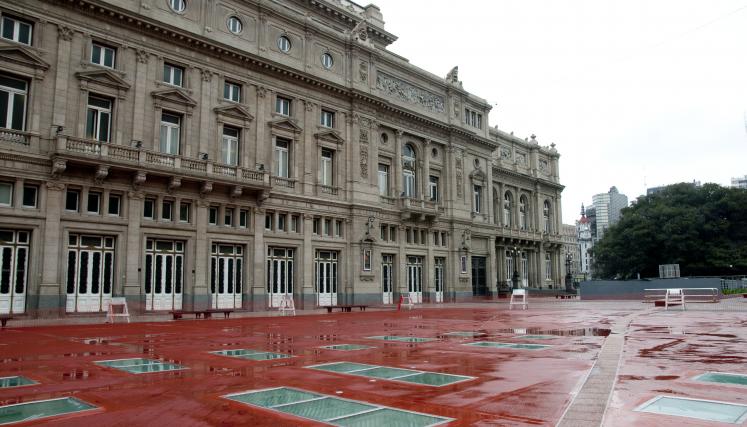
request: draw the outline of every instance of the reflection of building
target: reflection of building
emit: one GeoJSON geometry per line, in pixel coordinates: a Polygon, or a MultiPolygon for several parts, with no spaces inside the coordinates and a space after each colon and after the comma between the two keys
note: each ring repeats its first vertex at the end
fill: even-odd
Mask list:
{"type": "Polygon", "coordinates": [[[587,218],[586,213],[589,209],[585,210],[582,204],[581,213],[581,217],[577,222],[579,254],[580,267],[578,271],[579,273],[584,275],[586,279],[592,279],[592,258],[591,251],[594,244],[594,240],[592,234],[592,222],[587,218]]]}
{"type": "Polygon", "coordinates": [[[742,177],[731,178],[731,187],[734,188],[738,188],[747,189],[747,175],[746,175],[742,177]]]}
{"type": "Polygon", "coordinates": [[[569,271],[573,277],[580,271],[580,263],[578,233],[576,225],[562,224],[561,238],[563,243],[562,254],[563,252],[563,264],[562,275],[564,278],[569,271]],[[565,267],[570,265],[570,271],[565,267]],[[570,256],[570,264],[567,262],[570,256]]]}
{"type": "Polygon", "coordinates": [[[125,296],[133,312],[215,307],[260,310],[275,307],[289,294],[298,308],[339,303],[391,303],[408,291],[418,301],[453,301],[487,295],[511,278],[508,263],[518,260],[523,281],[529,286],[549,288],[561,282],[560,193],[557,150],[488,127],[490,103],[464,90],[455,69],[442,79],[385,50],[397,37],[386,31],[380,9],[347,1],[204,2],[177,0],[82,0],[74,2],[0,0],[3,30],[0,40],[0,98],[13,101],[0,103],[0,258],[4,281],[0,287],[0,312],[56,314],[103,311],[112,296],[125,296]],[[459,265],[462,255],[467,261],[463,272],[459,265]]]}
{"type": "Polygon", "coordinates": [[[596,240],[601,239],[608,228],[618,222],[621,214],[621,210],[628,205],[628,197],[618,192],[617,188],[613,186],[607,193],[601,193],[593,196],[593,204],[595,209],[596,221],[596,240]]]}

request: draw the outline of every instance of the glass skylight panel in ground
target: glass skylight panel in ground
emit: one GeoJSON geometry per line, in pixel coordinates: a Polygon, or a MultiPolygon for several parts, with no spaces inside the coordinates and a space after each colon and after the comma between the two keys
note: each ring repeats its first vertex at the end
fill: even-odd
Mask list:
{"type": "Polygon", "coordinates": [[[412,337],[402,336],[371,336],[365,338],[369,339],[373,339],[389,341],[408,342],[424,342],[435,341],[435,338],[412,337]]]}
{"type": "Polygon", "coordinates": [[[16,404],[0,406],[0,425],[9,424],[32,420],[37,421],[44,418],[60,415],[97,409],[97,407],[72,397],[67,397],[63,398],[27,402],[16,404]]]}
{"type": "Polygon", "coordinates": [[[506,343],[501,342],[481,341],[476,342],[463,344],[461,345],[477,347],[499,348],[516,349],[537,350],[547,348],[552,346],[547,345],[535,344],[528,344],[506,343]]]}
{"type": "Polygon", "coordinates": [[[721,422],[735,424],[740,424],[747,420],[747,405],[724,402],[665,396],[658,396],[635,409],[637,411],[657,414],[686,417],[709,421],[721,422]]]}
{"type": "Polygon", "coordinates": [[[448,418],[402,410],[393,408],[296,389],[284,387],[270,389],[254,390],[222,396],[227,399],[253,406],[330,424],[340,426],[398,426],[419,427],[434,426],[454,421],[448,418]]]}
{"type": "Polygon", "coordinates": [[[355,344],[336,344],[334,345],[322,346],[318,348],[332,350],[347,351],[362,350],[366,349],[377,348],[375,347],[355,344]]]}
{"type": "Polygon", "coordinates": [[[294,356],[286,354],[270,352],[261,350],[245,349],[227,349],[229,350],[214,351],[210,353],[214,354],[224,356],[256,361],[289,358],[294,356]]]}
{"type": "Polygon", "coordinates": [[[39,384],[37,382],[22,376],[10,376],[8,377],[0,377],[0,388],[10,388],[24,386],[28,385],[39,384]]]}
{"type": "Polygon", "coordinates": [[[693,379],[697,381],[732,385],[736,385],[747,386],[747,374],[726,373],[718,372],[709,372],[697,376],[693,379]]]}
{"type": "Polygon", "coordinates": [[[132,358],[130,359],[123,359],[96,361],[95,363],[104,366],[124,371],[129,373],[136,374],[163,372],[180,370],[184,370],[189,368],[177,364],[158,360],[139,358],[132,358]]]}
{"type": "Polygon", "coordinates": [[[432,386],[442,386],[470,380],[475,377],[441,373],[374,365],[354,363],[352,362],[333,362],[329,363],[309,366],[307,368],[311,369],[365,377],[404,382],[408,383],[432,386]]]}

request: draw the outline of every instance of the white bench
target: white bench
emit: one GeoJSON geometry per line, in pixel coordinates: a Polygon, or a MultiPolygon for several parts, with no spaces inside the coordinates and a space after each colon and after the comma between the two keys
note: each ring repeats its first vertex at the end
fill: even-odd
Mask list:
{"type": "Polygon", "coordinates": [[[710,302],[714,303],[719,301],[720,298],[718,288],[660,288],[658,289],[644,289],[644,295],[643,302],[651,302],[660,305],[667,306],[666,300],[667,296],[667,291],[670,289],[680,289],[684,299],[691,303],[697,302],[700,303],[710,302]]]}
{"type": "Polygon", "coordinates": [[[510,298],[509,307],[510,311],[514,305],[518,305],[522,306],[522,309],[526,310],[528,307],[528,291],[525,289],[515,289],[512,293],[510,298]]]}

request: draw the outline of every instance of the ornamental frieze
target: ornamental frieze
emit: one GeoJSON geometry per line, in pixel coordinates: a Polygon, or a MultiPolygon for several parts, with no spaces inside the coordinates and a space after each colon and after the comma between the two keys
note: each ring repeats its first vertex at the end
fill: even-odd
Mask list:
{"type": "Polygon", "coordinates": [[[445,108],[444,105],[444,98],[426,91],[418,88],[408,83],[388,75],[379,72],[377,73],[376,84],[377,89],[382,91],[387,95],[394,97],[400,100],[414,104],[418,104],[427,110],[439,113],[443,113],[445,108]]]}

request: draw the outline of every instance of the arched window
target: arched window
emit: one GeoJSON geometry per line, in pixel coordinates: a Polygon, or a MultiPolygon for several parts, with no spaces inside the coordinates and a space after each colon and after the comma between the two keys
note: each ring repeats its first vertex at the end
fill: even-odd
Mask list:
{"type": "Polygon", "coordinates": [[[510,192],[506,192],[504,195],[503,210],[503,223],[505,227],[512,227],[512,217],[511,213],[512,207],[512,197],[510,192]]]}
{"type": "Polygon", "coordinates": [[[416,156],[415,151],[410,144],[405,144],[402,156],[403,172],[403,183],[404,187],[403,192],[404,197],[412,198],[416,197],[416,156]]]}
{"type": "Polygon", "coordinates": [[[520,229],[525,230],[528,228],[527,220],[528,218],[528,205],[527,201],[526,196],[521,196],[519,204],[519,223],[520,229]]]}
{"type": "MultiPolygon", "coordinates": [[[[552,280],[552,264],[551,255],[547,252],[545,255],[545,279],[548,280],[552,280]]],[[[549,205],[548,201],[546,204],[549,205]]]]}
{"type": "Polygon", "coordinates": [[[543,210],[543,228],[544,232],[549,233],[551,232],[551,207],[550,202],[546,200],[544,203],[543,210]]]}

